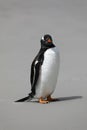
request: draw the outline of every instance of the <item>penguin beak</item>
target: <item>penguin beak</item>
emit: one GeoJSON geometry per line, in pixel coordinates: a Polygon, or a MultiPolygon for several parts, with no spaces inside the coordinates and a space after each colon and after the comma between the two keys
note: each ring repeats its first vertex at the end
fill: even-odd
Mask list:
{"type": "Polygon", "coordinates": [[[48,39],[47,42],[50,43],[52,42],[51,39],[48,39]]]}

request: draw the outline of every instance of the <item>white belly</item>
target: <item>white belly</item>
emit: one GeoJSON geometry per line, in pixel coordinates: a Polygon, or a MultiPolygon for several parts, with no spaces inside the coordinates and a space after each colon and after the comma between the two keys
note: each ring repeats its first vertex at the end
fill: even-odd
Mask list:
{"type": "Polygon", "coordinates": [[[56,86],[57,80],[59,69],[59,63],[60,65],[59,61],[60,63],[59,53],[57,49],[56,48],[55,46],[54,48],[48,49],[44,54],[44,59],[43,64],[41,68],[40,76],[36,87],[36,93],[35,97],[38,98],[42,97],[45,98],[50,95],[54,92],[56,86]]]}

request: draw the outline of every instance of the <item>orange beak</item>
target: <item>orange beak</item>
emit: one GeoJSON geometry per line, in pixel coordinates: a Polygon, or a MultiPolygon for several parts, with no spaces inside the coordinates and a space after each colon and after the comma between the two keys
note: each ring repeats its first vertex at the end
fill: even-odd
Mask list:
{"type": "Polygon", "coordinates": [[[48,43],[52,42],[51,39],[46,40],[48,41],[48,43]]]}

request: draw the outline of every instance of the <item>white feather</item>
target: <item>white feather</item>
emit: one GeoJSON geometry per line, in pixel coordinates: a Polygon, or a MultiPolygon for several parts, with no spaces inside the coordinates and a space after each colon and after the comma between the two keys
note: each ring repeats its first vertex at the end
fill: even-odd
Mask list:
{"type": "Polygon", "coordinates": [[[44,37],[40,38],[43,40],[44,40],[44,37]]]}
{"type": "Polygon", "coordinates": [[[44,54],[44,58],[43,65],[42,65],[40,74],[36,88],[36,93],[35,98],[39,98],[41,97],[45,98],[53,93],[55,89],[57,81],[58,73],[59,73],[59,69],[60,61],[59,52],[56,48],[55,46],[54,48],[48,49],[44,54]]]}

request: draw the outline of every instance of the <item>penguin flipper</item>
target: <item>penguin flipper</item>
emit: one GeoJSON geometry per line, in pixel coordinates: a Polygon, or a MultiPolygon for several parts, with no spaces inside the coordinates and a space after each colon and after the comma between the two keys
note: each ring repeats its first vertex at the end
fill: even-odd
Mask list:
{"type": "MultiPolygon", "coordinates": [[[[34,59],[31,65],[31,70],[30,77],[31,87],[32,87],[34,83],[35,85],[34,81],[35,83],[35,76],[36,78],[36,75],[38,80],[40,68],[43,62],[44,58],[44,54],[45,50],[44,49],[40,49],[40,50],[34,59]]],[[[36,82],[37,82],[37,81],[36,80],[36,82]]]]}
{"type": "Polygon", "coordinates": [[[31,66],[31,90],[34,95],[35,93],[35,87],[37,83],[39,76],[41,66],[41,62],[40,61],[36,61],[36,62],[32,68],[31,66]]]}
{"type": "Polygon", "coordinates": [[[30,77],[31,87],[31,91],[33,94],[34,96],[35,94],[35,87],[37,83],[40,73],[42,63],[43,63],[44,58],[44,54],[45,50],[40,49],[39,53],[37,55],[33,61],[31,65],[31,72],[30,77]]]}

